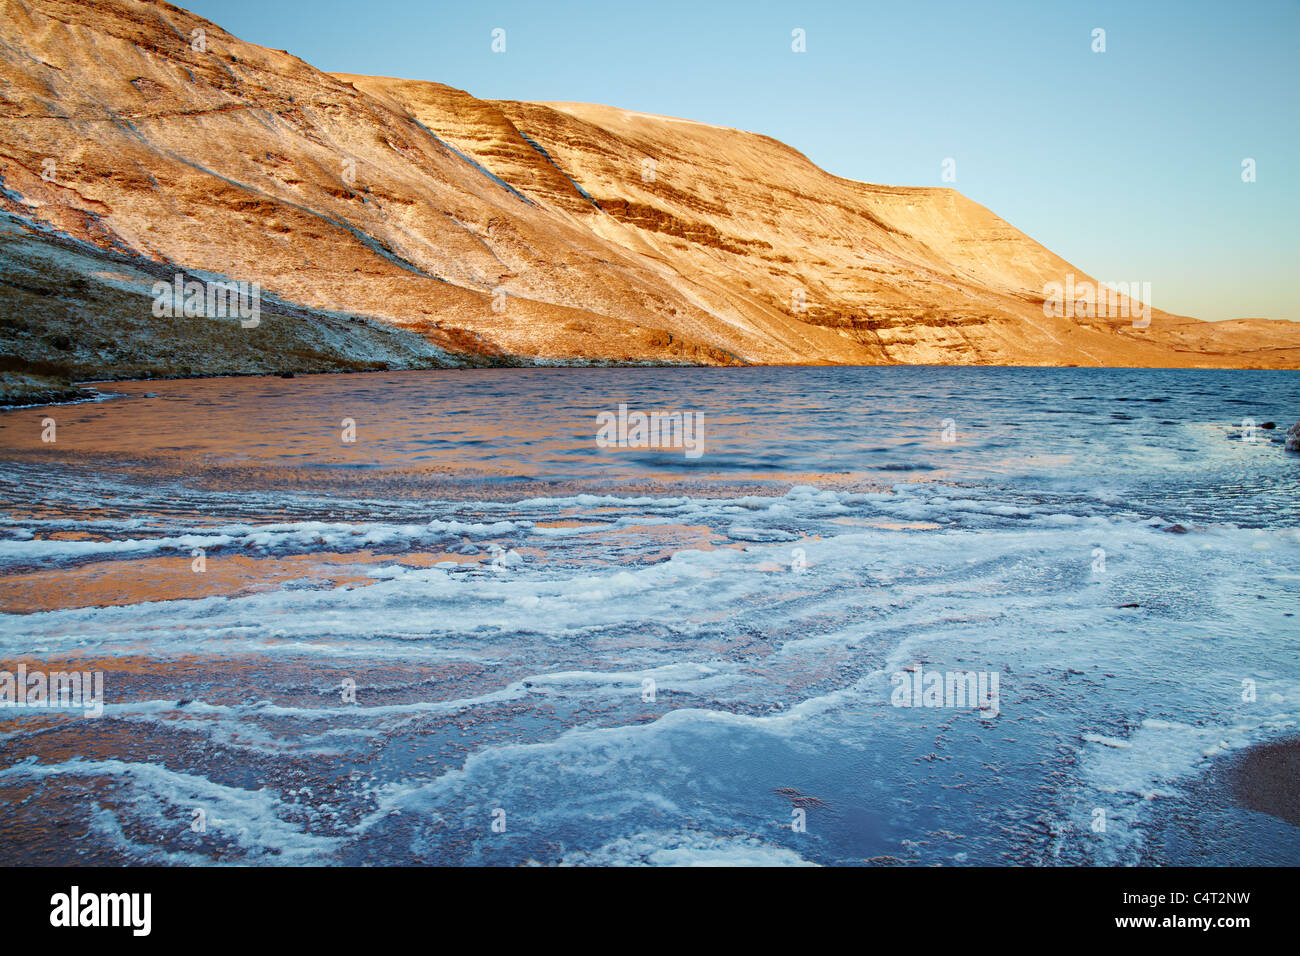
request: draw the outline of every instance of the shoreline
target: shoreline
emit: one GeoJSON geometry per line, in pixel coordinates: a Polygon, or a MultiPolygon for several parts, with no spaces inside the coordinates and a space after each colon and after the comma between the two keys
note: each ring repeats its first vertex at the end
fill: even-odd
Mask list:
{"type": "Polygon", "coordinates": [[[872,364],[782,363],[727,366],[692,363],[657,362],[571,361],[520,360],[496,364],[447,366],[437,365],[366,369],[358,368],[253,372],[233,372],[114,378],[97,378],[66,382],[47,379],[23,387],[23,383],[7,381],[5,373],[0,373],[0,412],[37,408],[75,405],[121,397],[98,387],[116,384],[138,384],[195,380],[292,378],[319,375],[339,376],[434,371],[473,371],[507,369],[533,370],[548,369],[772,369],[946,368],[995,369],[1085,369],[1121,371],[1202,371],[1300,373],[1300,368],[1169,366],[1043,365],[947,364],[872,364]]]}
{"type": "Polygon", "coordinates": [[[0,412],[46,406],[72,405],[114,397],[94,387],[116,384],[136,384],[190,380],[292,378],[311,375],[346,375],[430,371],[465,371],[514,368],[529,369],[558,368],[709,368],[714,366],[685,363],[651,362],[626,363],[597,360],[578,362],[528,362],[522,361],[492,364],[407,366],[388,368],[346,368],[252,372],[228,372],[136,377],[83,379],[69,382],[45,379],[24,388],[22,382],[7,381],[5,373],[0,372],[0,412]],[[49,395],[48,400],[22,401],[26,397],[42,398],[49,395]]]}

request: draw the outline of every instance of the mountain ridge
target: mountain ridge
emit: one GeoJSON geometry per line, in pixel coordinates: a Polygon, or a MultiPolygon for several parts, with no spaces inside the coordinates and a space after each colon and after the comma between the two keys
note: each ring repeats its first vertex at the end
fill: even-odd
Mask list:
{"type": "Polygon", "coordinates": [[[1042,305],[1049,282],[1096,281],[956,189],[869,184],[828,174],[793,147],[761,134],[593,104],[487,100],[439,83],[322,72],[290,54],[251,44],[176,6],[132,0],[4,0],[0,38],[0,372],[11,381],[493,364],[964,364],[1300,367],[1300,327],[1257,318],[1208,323],[1151,309],[1149,327],[1135,329],[1129,317],[1050,317],[1042,305]],[[269,299],[260,326],[241,330],[220,318],[159,319],[150,310],[160,267],[201,280],[256,281],[269,299]]]}

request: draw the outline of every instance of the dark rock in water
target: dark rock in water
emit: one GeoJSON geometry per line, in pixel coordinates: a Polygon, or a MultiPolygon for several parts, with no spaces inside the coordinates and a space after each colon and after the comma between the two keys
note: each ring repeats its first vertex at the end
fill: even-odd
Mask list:
{"type": "Polygon", "coordinates": [[[1300,453],[1300,421],[1291,426],[1287,431],[1285,447],[1288,452],[1293,452],[1300,453]]]}
{"type": "Polygon", "coordinates": [[[159,397],[159,393],[147,392],[143,394],[143,398],[155,398],[159,397]]]}
{"type": "Polygon", "coordinates": [[[1276,422],[1268,421],[1263,423],[1259,425],[1260,428],[1266,430],[1271,430],[1276,428],[1276,422]]]}
{"type": "MultiPolygon", "coordinates": [[[[782,796],[789,800],[793,806],[805,808],[823,808],[827,806],[825,802],[816,796],[803,794],[798,788],[786,786],[775,788],[772,792],[782,796]]],[[[923,758],[930,762],[940,759],[937,754],[930,753],[923,758]]]]}
{"type": "Polygon", "coordinates": [[[290,371],[285,372],[281,372],[279,377],[283,379],[291,379],[295,377],[294,373],[290,371]]]}
{"type": "Polygon", "coordinates": [[[1188,529],[1180,524],[1175,524],[1164,528],[1162,530],[1169,533],[1182,534],[1188,533],[1188,529]]]}
{"type": "Polygon", "coordinates": [[[1232,769],[1233,790],[1238,802],[1244,807],[1276,817],[1294,826],[1300,826],[1300,789],[1295,786],[1296,779],[1300,778],[1300,739],[1288,739],[1251,747],[1236,760],[1232,769]]]}

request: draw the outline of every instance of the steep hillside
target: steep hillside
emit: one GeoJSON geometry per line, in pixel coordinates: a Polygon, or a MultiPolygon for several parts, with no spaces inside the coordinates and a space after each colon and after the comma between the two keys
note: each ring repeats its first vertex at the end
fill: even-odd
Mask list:
{"type": "Polygon", "coordinates": [[[1300,335],[1292,324],[1247,320],[1224,327],[1156,312],[1145,330],[1122,321],[1044,317],[1044,284],[1085,275],[954,190],[876,186],[831,177],[793,149],[760,135],[600,106],[486,101],[435,83],[325,74],[287,53],[242,42],[209,22],[168,4],[115,0],[3,0],[0,11],[0,372],[14,382],[146,375],[518,362],[823,363],[962,363],[1294,366],[1300,364],[1300,335]],[[255,281],[264,292],[263,322],[250,330],[229,319],[175,319],[154,315],[152,284],[180,272],[190,279],[255,281]]]}

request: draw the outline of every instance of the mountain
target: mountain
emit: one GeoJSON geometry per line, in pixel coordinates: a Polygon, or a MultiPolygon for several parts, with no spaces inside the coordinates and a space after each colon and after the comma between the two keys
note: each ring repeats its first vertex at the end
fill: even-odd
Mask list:
{"type": "Polygon", "coordinates": [[[122,0],[5,0],[0,22],[0,368],[11,395],[56,392],[75,379],[486,364],[571,363],[885,363],[1300,367],[1300,325],[1254,319],[1212,324],[1152,310],[1143,329],[1129,319],[1044,315],[1048,285],[1092,279],[954,189],[876,186],[829,175],[792,148],[762,135],[587,104],[488,101],[437,83],[322,73],[290,54],[243,42],[210,22],[169,4],[122,0]],[[236,319],[158,315],[156,282],[169,283],[188,280],[256,282],[261,319],[249,329],[236,319]]]}

